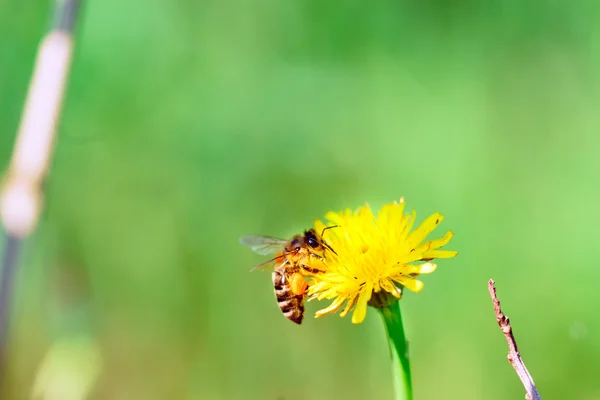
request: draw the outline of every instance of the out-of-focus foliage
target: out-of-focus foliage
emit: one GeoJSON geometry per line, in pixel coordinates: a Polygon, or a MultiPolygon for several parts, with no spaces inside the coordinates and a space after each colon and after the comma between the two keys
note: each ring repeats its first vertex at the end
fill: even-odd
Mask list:
{"type": "MultiPolygon", "coordinates": [[[[335,317],[308,319],[299,327],[284,319],[275,304],[269,273],[247,272],[263,259],[237,243],[239,235],[257,233],[286,237],[309,226],[326,212],[368,203],[376,207],[405,195],[408,208],[417,210],[419,220],[438,210],[446,216],[441,229],[452,229],[458,258],[440,261],[436,274],[425,277],[425,290],[402,299],[417,399],[520,399],[525,393],[506,359],[506,345],[496,324],[485,282],[494,277],[506,313],[511,317],[522,354],[545,399],[592,399],[600,397],[600,319],[598,226],[600,194],[599,5],[594,1],[552,2],[539,0],[491,2],[391,1],[126,1],[87,1],[79,27],[74,64],[47,191],[46,211],[37,234],[26,245],[16,288],[10,362],[0,395],[11,400],[29,397],[41,363],[54,343],[69,337],[88,337],[100,351],[102,368],[90,399],[348,399],[391,398],[392,388],[383,324],[372,313],[361,327],[335,317]]],[[[0,158],[7,166],[38,43],[50,20],[49,3],[0,2],[0,158]]]]}

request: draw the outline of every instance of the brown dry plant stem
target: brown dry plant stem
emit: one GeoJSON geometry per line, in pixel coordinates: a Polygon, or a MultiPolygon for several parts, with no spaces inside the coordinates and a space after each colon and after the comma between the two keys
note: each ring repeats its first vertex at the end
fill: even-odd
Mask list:
{"type": "Polygon", "coordinates": [[[518,350],[517,344],[513,333],[509,318],[502,312],[499,300],[496,293],[495,282],[492,278],[488,282],[488,289],[494,304],[494,309],[497,321],[505,337],[509,347],[508,360],[515,370],[525,388],[526,392],[525,398],[528,400],[541,400],[541,399],[532,377],[526,367],[518,350]]]}
{"type": "Polygon", "coordinates": [[[6,234],[4,254],[2,261],[0,293],[0,375],[4,370],[7,354],[8,323],[10,319],[11,301],[15,277],[17,270],[21,242],[35,231],[42,208],[43,198],[43,183],[47,175],[54,148],[56,127],[60,118],[66,84],[70,69],[73,50],[73,34],[81,1],[77,0],[55,0],[53,20],[49,31],[40,43],[11,159],[3,178],[0,200],[0,217],[6,234]]]}

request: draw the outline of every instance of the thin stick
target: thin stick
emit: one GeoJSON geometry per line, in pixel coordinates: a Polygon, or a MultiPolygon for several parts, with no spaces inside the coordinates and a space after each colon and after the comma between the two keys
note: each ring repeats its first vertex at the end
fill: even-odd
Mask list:
{"type": "Polygon", "coordinates": [[[527,392],[525,398],[528,400],[541,400],[540,396],[533,380],[522,359],[518,350],[517,344],[512,331],[509,318],[502,312],[499,299],[497,297],[495,285],[495,281],[491,278],[488,282],[488,289],[494,304],[494,309],[497,321],[505,337],[509,347],[508,360],[515,370],[527,392]]]}
{"type": "Polygon", "coordinates": [[[0,372],[3,372],[1,368],[6,355],[6,348],[9,314],[10,299],[12,294],[12,284],[16,270],[18,258],[19,244],[19,239],[10,235],[6,235],[4,252],[2,262],[2,279],[0,283],[0,368],[0,372]]]}
{"type": "Polygon", "coordinates": [[[9,166],[2,183],[2,192],[0,196],[0,216],[6,235],[0,290],[0,374],[6,361],[7,349],[8,324],[10,313],[13,281],[17,270],[18,254],[22,240],[29,236],[36,228],[43,204],[43,183],[47,174],[53,152],[56,127],[61,113],[65,88],[70,68],[73,49],[73,33],[80,4],[79,0],[55,0],[55,12],[51,27],[48,33],[43,39],[38,49],[34,70],[9,166]]]}

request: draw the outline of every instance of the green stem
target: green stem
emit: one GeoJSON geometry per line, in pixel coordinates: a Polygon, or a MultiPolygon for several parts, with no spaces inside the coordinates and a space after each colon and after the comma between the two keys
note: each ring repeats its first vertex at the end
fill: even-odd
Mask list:
{"type": "Polygon", "coordinates": [[[412,400],[412,388],[410,366],[408,355],[408,345],[404,332],[399,302],[397,301],[384,308],[378,308],[383,318],[388,337],[391,356],[395,396],[394,400],[412,400]]]}

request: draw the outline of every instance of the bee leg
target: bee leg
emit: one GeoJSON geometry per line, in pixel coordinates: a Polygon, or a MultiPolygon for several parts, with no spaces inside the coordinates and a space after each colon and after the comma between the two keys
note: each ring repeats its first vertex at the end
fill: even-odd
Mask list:
{"type": "Polygon", "coordinates": [[[300,267],[304,270],[311,274],[316,274],[323,271],[320,270],[315,268],[312,268],[304,264],[300,264],[300,267]]]}

